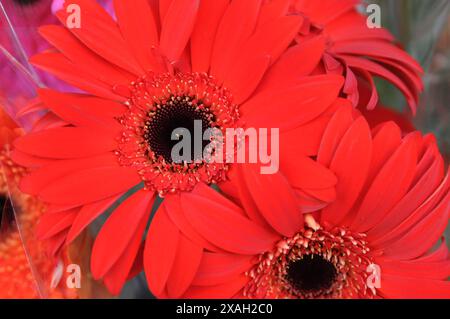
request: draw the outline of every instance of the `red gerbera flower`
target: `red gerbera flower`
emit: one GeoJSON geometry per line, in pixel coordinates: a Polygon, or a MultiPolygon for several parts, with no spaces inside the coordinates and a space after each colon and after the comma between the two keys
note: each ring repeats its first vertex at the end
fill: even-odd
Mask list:
{"type": "MultiPolygon", "coordinates": [[[[320,211],[312,214],[302,214],[296,207],[292,189],[281,174],[264,176],[249,168],[242,170],[241,197],[238,205],[222,197],[212,189],[200,187],[192,192],[181,195],[180,212],[189,222],[195,236],[183,230],[183,244],[172,248],[177,251],[159,255],[159,261],[171,275],[161,283],[165,288],[159,297],[173,297],[173,276],[181,277],[188,287],[183,298],[226,298],[235,297],[268,298],[450,298],[450,262],[445,241],[436,249],[432,249],[440,240],[448,222],[450,207],[450,175],[446,174],[443,160],[432,135],[423,136],[417,132],[411,133],[402,138],[399,127],[389,121],[371,132],[365,118],[353,115],[351,108],[340,108],[332,118],[323,137],[318,156],[318,161],[331,168],[338,177],[336,201],[320,211]],[[188,258],[190,251],[201,250],[198,238],[210,244],[194,259],[188,258]],[[271,196],[273,189],[277,189],[277,196],[271,196]]],[[[176,221],[161,214],[155,217],[154,225],[164,222],[167,230],[174,229],[176,221]]],[[[169,231],[158,239],[172,242],[176,233],[169,231]]]]}
{"type": "MultiPolygon", "coordinates": [[[[81,29],[47,25],[40,30],[43,36],[55,46],[56,51],[46,52],[31,59],[33,63],[87,92],[83,94],[67,94],[45,89],[39,92],[41,103],[59,117],[59,121],[45,121],[34,132],[17,140],[14,160],[35,170],[21,182],[23,191],[37,195],[51,205],[41,224],[40,237],[52,240],[56,250],[65,243],[70,243],[86,226],[109,208],[114,211],[100,231],[93,249],[92,270],[95,278],[103,278],[112,292],[118,293],[128,277],[141,269],[143,251],[145,267],[153,288],[158,294],[158,282],[164,278],[166,270],[153,261],[160,251],[153,246],[166,247],[163,253],[174,254],[175,237],[169,242],[148,241],[145,245],[141,242],[150,214],[150,210],[156,195],[165,196],[164,213],[172,214],[181,228],[189,226],[178,213],[179,191],[189,191],[199,184],[217,184],[226,181],[230,165],[202,161],[184,165],[170,161],[171,131],[178,127],[191,128],[194,120],[202,120],[205,128],[225,129],[230,127],[281,128],[281,167],[295,184],[299,206],[307,212],[322,207],[335,199],[334,187],[336,182],[335,175],[307,156],[316,155],[321,134],[334,110],[349,103],[337,97],[343,84],[342,76],[335,75],[307,76],[320,62],[322,52],[320,42],[313,40],[291,46],[304,21],[302,17],[275,11],[270,15],[262,14],[261,0],[207,1],[178,0],[170,1],[114,1],[116,22],[95,2],[87,0],[65,1],[65,7],[56,14],[64,24],[68,15],[65,10],[70,3],[81,7],[81,29]]],[[[166,232],[165,225],[155,223],[146,238],[158,238],[159,232],[166,232]]],[[[177,289],[180,294],[183,289],[182,283],[177,289]]]]}
{"type": "MultiPolygon", "coordinates": [[[[59,298],[77,298],[77,292],[61,285],[50,288],[53,274],[57,264],[58,260],[46,257],[46,245],[35,238],[36,224],[46,207],[35,198],[21,193],[17,188],[17,184],[22,176],[26,173],[25,169],[13,163],[10,158],[10,142],[21,132],[4,113],[0,110],[0,288],[0,298],[38,298],[42,297],[59,298]]],[[[61,262],[65,263],[70,261],[66,250],[61,253],[61,262]]],[[[65,282],[66,278],[63,272],[61,281],[65,282]]]]}
{"type": "MultiPolygon", "coordinates": [[[[345,75],[346,81],[344,91],[352,101],[354,106],[358,105],[362,87],[368,85],[371,89],[371,97],[364,102],[369,110],[377,106],[378,94],[372,76],[378,76],[397,86],[405,96],[407,102],[414,113],[418,102],[419,94],[423,89],[421,78],[423,71],[420,65],[404,51],[394,44],[394,38],[385,28],[368,28],[367,17],[358,12],[358,6],[363,2],[359,0],[326,0],[320,1],[298,0],[292,0],[291,12],[302,14],[309,23],[304,23],[300,33],[297,39],[300,43],[312,37],[323,36],[326,42],[326,47],[320,72],[345,75]]],[[[272,1],[281,4],[284,1],[272,1]]]]}

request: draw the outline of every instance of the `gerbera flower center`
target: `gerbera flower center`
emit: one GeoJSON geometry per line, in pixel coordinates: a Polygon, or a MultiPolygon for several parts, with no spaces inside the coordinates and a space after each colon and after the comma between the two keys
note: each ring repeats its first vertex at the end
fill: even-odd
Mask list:
{"type": "MultiPolygon", "coordinates": [[[[208,108],[200,108],[202,101],[195,101],[194,98],[187,96],[172,97],[166,104],[166,105],[149,114],[149,118],[146,124],[146,132],[145,136],[150,148],[158,158],[160,155],[167,163],[173,163],[172,154],[173,147],[180,141],[172,139],[172,134],[176,129],[181,128],[186,129],[193,138],[195,135],[195,124],[197,120],[201,125],[201,137],[206,130],[213,127],[215,119],[214,115],[208,108]]],[[[198,155],[194,153],[195,148],[194,141],[192,137],[191,142],[191,153],[189,157],[193,160],[199,160],[198,155]]],[[[209,141],[202,141],[202,151],[209,141]]]]}
{"type": "Polygon", "coordinates": [[[203,140],[203,133],[208,129],[213,128],[224,132],[226,128],[234,127],[239,117],[238,106],[233,103],[233,98],[228,90],[216,82],[214,78],[204,73],[193,73],[159,74],[149,73],[130,85],[131,97],[127,103],[129,110],[120,121],[124,128],[117,153],[121,164],[125,166],[131,166],[137,169],[147,188],[156,191],[162,196],[168,192],[189,191],[200,181],[209,184],[219,182],[226,179],[227,163],[223,163],[206,161],[202,159],[203,148],[212,141],[203,140]],[[173,137],[178,134],[176,129],[181,129],[190,133],[190,148],[181,151],[190,152],[189,161],[179,161],[172,158],[173,147],[184,140],[184,135],[178,139],[173,137]],[[198,151],[194,144],[198,141],[198,134],[200,134],[202,150],[198,151]]]}
{"type": "Polygon", "coordinates": [[[310,228],[306,228],[291,238],[280,241],[276,246],[274,250],[261,255],[257,264],[247,274],[250,280],[244,290],[244,295],[251,298],[298,298],[302,299],[319,298],[334,298],[373,297],[374,293],[367,285],[368,272],[367,267],[372,263],[368,255],[369,250],[364,234],[352,234],[343,229],[337,228],[331,231],[320,229],[314,230],[310,228]]]}
{"type": "Polygon", "coordinates": [[[336,278],[337,272],[335,266],[329,261],[325,259],[320,255],[315,254],[307,255],[297,260],[290,262],[287,266],[286,280],[298,291],[309,293],[313,293],[317,291],[326,290],[332,286],[336,278]]]}

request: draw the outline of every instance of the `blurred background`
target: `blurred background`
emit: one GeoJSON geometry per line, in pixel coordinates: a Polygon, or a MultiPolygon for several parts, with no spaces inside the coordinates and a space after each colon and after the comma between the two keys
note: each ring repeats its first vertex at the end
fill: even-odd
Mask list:
{"type": "MultiPolygon", "coordinates": [[[[365,2],[379,4],[381,8],[382,26],[390,30],[406,50],[419,61],[425,71],[424,83],[425,87],[417,114],[413,121],[417,128],[425,132],[433,132],[438,138],[441,148],[448,162],[450,158],[450,91],[450,4],[449,0],[373,0],[365,2]]],[[[384,82],[378,81],[378,85],[381,97],[386,104],[400,111],[406,110],[406,103],[400,92],[384,82]]]]}

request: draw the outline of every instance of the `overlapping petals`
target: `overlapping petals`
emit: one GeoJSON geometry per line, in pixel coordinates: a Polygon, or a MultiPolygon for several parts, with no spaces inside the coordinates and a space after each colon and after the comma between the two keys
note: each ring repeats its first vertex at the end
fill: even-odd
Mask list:
{"type": "Polygon", "coordinates": [[[302,28],[298,38],[300,43],[306,39],[319,35],[325,37],[327,45],[322,60],[321,72],[336,74],[345,74],[346,79],[344,91],[355,106],[359,103],[370,110],[374,108],[380,98],[376,89],[373,76],[381,77],[394,85],[401,91],[413,113],[416,111],[419,95],[423,88],[421,77],[423,70],[419,64],[396,44],[393,36],[385,28],[369,28],[367,17],[359,13],[357,7],[363,3],[358,0],[330,0],[322,1],[292,0],[292,10],[306,16],[311,26],[302,28]],[[362,91],[367,85],[370,89],[371,93],[367,98],[363,97],[362,91]]]}
{"type": "Polygon", "coordinates": [[[371,114],[367,113],[380,103],[372,76],[379,76],[399,87],[414,113],[421,88],[421,66],[395,44],[391,35],[384,29],[368,29],[366,18],[357,11],[360,0],[307,1],[303,0],[234,0],[110,1],[107,10],[94,0],[65,0],[54,6],[60,25],[43,26],[38,30],[53,48],[32,57],[30,63],[75,87],[77,93],[65,93],[47,88],[38,89],[38,98],[20,113],[46,112],[29,133],[15,141],[11,159],[30,171],[20,182],[21,190],[44,201],[49,207],[39,224],[37,236],[49,243],[51,255],[57,255],[99,217],[106,217],[94,244],[90,261],[93,277],[103,281],[111,293],[118,295],[127,281],[144,270],[150,291],[158,298],[252,298],[449,297],[450,289],[447,278],[450,274],[447,246],[431,249],[440,241],[449,217],[449,177],[433,136],[377,119],[393,117],[379,108],[371,114]],[[191,127],[192,121],[201,119],[204,127],[224,131],[229,128],[279,129],[279,172],[267,175],[261,174],[262,159],[253,164],[210,163],[203,160],[177,163],[168,155],[172,145],[167,132],[180,125],[191,127]],[[381,266],[381,286],[367,286],[367,268],[376,265],[381,266]],[[74,4],[81,8],[81,28],[71,27],[67,22],[73,18],[68,7],[74,4]],[[158,198],[163,200],[156,212],[151,211],[158,198]],[[319,275],[313,276],[304,269],[315,269],[319,275]]]}
{"type": "MultiPolygon", "coordinates": [[[[260,0],[210,1],[187,1],[183,0],[151,2],[145,0],[129,1],[114,1],[115,17],[110,16],[97,2],[86,0],[69,0],[56,14],[63,25],[68,21],[67,5],[78,4],[82,10],[82,28],[70,28],[55,25],[42,27],[39,32],[55,49],[35,56],[30,60],[33,64],[85,92],[80,94],[63,93],[48,89],[39,89],[39,102],[27,111],[46,109],[51,111],[36,124],[33,132],[17,140],[12,157],[18,163],[32,169],[30,174],[22,180],[21,187],[25,191],[38,196],[49,205],[49,211],[42,219],[39,235],[50,242],[55,253],[64,245],[70,243],[93,221],[105,212],[111,213],[97,239],[93,253],[91,266],[95,278],[102,279],[113,293],[119,293],[125,281],[144,265],[150,285],[158,294],[167,288],[169,294],[182,295],[192,279],[179,269],[172,269],[176,279],[169,283],[168,265],[184,257],[185,250],[176,251],[175,246],[189,249],[193,255],[205,241],[190,225],[189,218],[180,213],[180,196],[177,189],[187,190],[215,182],[224,185],[224,189],[233,189],[236,181],[257,184],[256,176],[245,175],[232,168],[208,178],[212,169],[181,177],[163,169],[167,166],[163,161],[149,170],[148,158],[142,159],[143,150],[135,145],[144,139],[129,135],[130,128],[144,104],[139,104],[146,92],[141,88],[149,81],[170,78],[182,81],[187,73],[195,81],[210,81],[209,86],[229,92],[240,113],[235,126],[258,128],[280,128],[282,144],[286,146],[295,141],[295,148],[281,147],[283,152],[296,152],[295,157],[282,154],[282,169],[286,170],[286,178],[276,182],[287,185],[294,181],[289,207],[298,207],[305,212],[321,208],[335,199],[336,176],[309,157],[317,154],[320,137],[334,111],[348,104],[347,100],[338,97],[345,80],[339,75],[310,75],[320,62],[324,44],[320,39],[292,45],[305,21],[303,17],[282,11],[266,12],[260,0]],[[157,195],[165,197],[164,204],[156,213],[144,244],[141,240],[147,224],[152,202],[157,195]],[[169,259],[164,270],[152,260],[158,256],[157,247],[170,240],[174,243],[173,252],[160,252],[169,259]],[[197,238],[196,246],[190,243],[183,231],[197,238]],[[111,255],[111,247],[121,246],[121,250],[111,255]],[[160,231],[159,227],[172,227],[174,231],[160,231]],[[184,287],[176,286],[179,281],[184,287]]],[[[292,226],[286,221],[273,227],[292,234],[292,226]]],[[[191,276],[195,273],[200,257],[192,261],[191,276]]],[[[185,88],[180,94],[190,93],[199,85],[185,88]]]]}
{"type": "MultiPolygon", "coordinates": [[[[183,233],[199,246],[205,241],[214,248],[204,245],[203,256],[190,286],[182,297],[191,298],[280,297],[278,284],[282,278],[275,276],[275,286],[267,287],[260,277],[253,275],[265,267],[264,256],[268,256],[267,263],[276,262],[281,247],[287,247],[286,255],[296,247],[289,244],[297,235],[316,249],[312,253],[320,254],[327,246],[326,234],[331,234],[340,244],[349,236],[352,242],[348,247],[363,245],[363,249],[358,252],[357,258],[368,261],[366,265],[378,265],[381,270],[381,282],[371,295],[369,287],[359,287],[351,292],[345,290],[353,288],[349,274],[349,283],[343,287],[341,297],[422,298],[448,298],[450,294],[448,249],[442,236],[448,222],[450,209],[449,194],[449,176],[433,136],[414,132],[402,137],[400,128],[392,122],[385,123],[371,131],[363,117],[349,107],[338,110],[328,124],[320,146],[318,161],[331,169],[337,176],[336,200],[325,208],[313,214],[303,214],[295,205],[292,188],[281,174],[265,178],[257,178],[258,184],[240,184],[245,190],[239,192],[239,199],[231,201],[224,198],[211,201],[207,196],[198,196],[195,192],[185,195],[191,199],[181,204],[184,215],[189,217],[192,231],[183,233]],[[314,238],[319,233],[326,238],[314,238]]],[[[220,195],[210,188],[201,191],[212,193],[216,198],[220,195]]],[[[252,170],[245,170],[243,174],[251,179],[252,170]]],[[[357,268],[359,263],[354,259],[349,266],[357,268]]],[[[320,278],[319,268],[313,278],[320,278]]],[[[340,256],[341,263],[349,262],[340,256]]],[[[361,273],[367,272],[364,265],[361,273]]]]}

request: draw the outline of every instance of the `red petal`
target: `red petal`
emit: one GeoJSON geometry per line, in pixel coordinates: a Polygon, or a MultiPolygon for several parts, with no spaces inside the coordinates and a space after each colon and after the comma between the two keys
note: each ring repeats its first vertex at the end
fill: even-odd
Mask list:
{"type": "MultiPolygon", "coordinates": [[[[327,24],[327,30],[329,30],[331,38],[335,41],[345,41],[374,39],[392,42],[394,41],[394,37],[390,34],[388,30],[381,28],[368,29],[366,22],[367,16],[360,14],[357,10],[353,10],[355,6],[359,5],[358,0],[355,1],[353,1],[353,7],[347,12],[341,12],[334,20],[327,24]]],[[[337,4],[349,2],[348,0],[343,2],[338,0],[339,1],[333,1],[337,4]]],[[[331,7],[331,8],[335,7],[334,2],[331,7]]]]}
{"type": "Polygon", "coordinates": [[[120,194],[94,203],[83,206],[80,210],[72,224],[67,236],[67,243],[69,244],[92,222],[114,204],[123,194],[120,194]]]}
{"type": "Polygon", "coordinates": [[[359,69],[357,69],[353,71],[358,73],[357,74],[362,76],[367,82],[370,86],[370,92],[371,94],[366,107],[369,111],[370,110],[374,109],[379,101],[379,98],[375,82],[371,74],[365,70],[359,69]]]}
{"type": "Polygon", "coordinates": [[[450,298],[450,281],[424,279],[409,277],[403,277],[388,275],[381,275],[381,286],[380,291],[383,296],[387,298],[405,298],[412,299],[435,298],[443,298],[447,299],[450,298]]]}
{"type": "Polygon", "coordinates": [[[41,199],[47,202],[62,205],[81,205],[108,198],[109,197],[126,191],[140,183],[141,179],[137,172],[133,169],[122,167],[106,167],[102,168],[97,168],[82,170],[59,179],[42,190],[40,194],[41,199]]]}
{"type": "Polygon", "coordinates": [[[113,134],[119,131],[122,127],[114,117],[119,117],[126,111],[126,107],[122,104],[112,101],[86,95],[62,93],[47,89],[40,89],[38,92],[40,98],[51,111],[67,122],[77,126],[82,126],[110,130],[113,134]]]}
{"type": "Polygon", "coordinates": [[[433,251],[420,257],[416,259],[415,260],[419,262],[436,262],[441,261],[448,260],[449,253],[449,249],[446,242],[444,237],[442,237],[441,240],[440,246],[433,251]]]}
{"type": "Polygon", "coordinates": [[[414,260],[412,261],[403,261],[393,260],[385,258],[382,258],[375,260],[376,264],[382,265],[382,275],[390,275],[404,277],[409,277],[425,279],[446,280],[450,275],[450,260],[446,260],[437,262],[422,262],[414,260]]]}
{"type": "Polygon", "coordinates": [[[211,58],[211,74],[220,81],[224,80],[226,74],[230,69],[243,44],[254,31],[258,17],[261,0],[234,0],[227,8],[217,31],[211,58]]]}
{"type": "Polygon", "coordinates": [[[275,1],[264,2],[261,7],[258,23],[258,28],[263,25],[273,20],[283,16],[287,15],[290,5],[291,0],[273,0],[275,1]]]}
{"type": "Polygon", "coordinates": [[[153,12],[147,0],[138,0],[130,1],[114,0],[114,6],[116,15],[121,32],[139,63],[146,71],[154,69],[154,65],[158,62],[153,59],[153,52],[159,43],[159,37],[155,19],[153,12]]]}
{"type": "Polygon", "coordinates": [[[171,220],[183,234],[198,245],[207,249],[211,251],[218,251],[219,249],[210,243],[205,239],[195,230],[186,217],[184,213],[181,208],[181,198],[180,194],[175,194],[167,196],[161,205],[166,211],[171,220]]]}
{"type": "Polygon", "coordinates": [[[229,88],[237,104],[244,102],[253,92],[263,77],[263,76],[270,64],[270,55],[253,55],[251,56],[247,56],[245,60],[237,62],[236,67],[231,69],[230,73],[228,73],[224,83],[227,88],[229,88]]]}
{"type": "Polygon", "coordinates": [[[66,159],[75,158],[79,158],[103,154],[113,150],[118,146],[113,136],[104,131],[81,127],[65,127],[63,128],[56,128],[29,134],[18,139],[14,142],[14,146],[20,151],[36,156],[41,157],[66,159]]]}
{"type": "Polygon", "coordinates": [[[69,229],[66,229],[46,240],[47,249],[48,253],[51,257],[56,257],[59,253],[64,244],[67,234],[67,230],[69,229]]]}
{"type": "Polygon", "coordinates": [[[47,112],[47,114],[46,114],[40,118],[34,123],[33,122],[32,132],[36,132],[54,128],[58,128],[65,127],[69,125],[70,124],[62,120],[58,116],[51,112],[47,112]]]}
{"type": "Polygon", "coordinates": [[[322,201],[314,196],[317,194],[311,195],[299,189],[294,190],[296,191],[297,197],[298,205],[303,213],[307,213],[319,211],[321,209],[327,206],[329,202],[335,201],[336,197],[336,193],[334,189],[334,187],[330,192],[331,195],[328,195],[327,200],[326,202],[322,201]]]}
{"type": "Polygon", "coordinates": [[[171,4],[173,0],[161,0],[157,1],[150,1],[150,3],[156,3],[157,6],[159,6],[159,15],[161,23],[165,22],[164,21],[171,4]]]}
{"type": "Polygon", "coordinates": [[[94,78],[102,82],[111,86],[118,84],[127,84],[133,80],[133,75],[120,68],[115,67],[88,49],[84,44],[79,41],[71,34],[69,30],[60,26],[52,25],[49,25],[39,28],[39,32],[47,41],[53,45],[73,63],[76,65],[77,69],[89,74],[94,78]]]}
{"type": "Polygon", "coordinates": [[[425,253],[433,247],[444,232],[448,223],[450,208],[450,192],[442,200],[438,206],[406,233],[391,244],[384,250],[384,254],[392,258],[405,260],[419,257],[425,253]]]}
{"type": "Polygon", "coordinates": [[[211,61],[211,57],[214,41],[220,21],[229,3],[229,0],[216,0],[212,1],[201,1],[196,22],[191,38],[191,44],[192,68],[193,72],[208,72],[211,61]]]}
{"type": "Polygon", "coordinates": [[[280,169],[285,175],[293,187],[303,189],[315,189],[322,190],[332,188],[336,185],[337,179],[334,173],[327,168],[308,157],[302,155],[292,158],[281,158],[280,169]]]}
{"type": "Polygon", "coordinates": [[[251,52],[270,55],[274,63],[292,42],[300,27],[303,22],[303,18],[299,16],[284,16],[271,21],[261,26],[255,32],[247,41],[240,51],[240,55],[247,50],[249,55],[251,52]]]}
{"type": "Polygon", "coordinates": [[[128,245],[119,259],[104,276],[104,280],[105,284],[110,292],[114,295],[119,295],[125,283],[129,277],[130,272],[136,260],[139,250],[141,247],[142,239],[148,222],[148,218],[150,214],[151,210],[151,206],[149,206],[145,215],[140,221],[138,226],[136,230],[132,235],[132,237],[128,245]]]}
{"type": "Polygon", "coordinates": [[[385,164],[370,185],[354,218],[352,224],[351,229],[358,232],[366,232],[383,219],[393,207],[405,194],[408,190],[415,174],[415,170],[417,163],[419,135],[415,134],[404,139],[402,144],[385,164]]]}
{"type": "MultiPolygon", "coordinates": [[[[91,266],[92,273],[95,279],[102,278],[120,258],[123,253],[127,254],[126,250],[129,245],[133,246],[132,252],[128,252],[132,255],[136,254],[149,216],[154,199],[154,194],[145,190],[140,190],[126,199],[111,215],[107,220],[101,229],[96,239],[92,249],[91,266]],[[140,240],[135,240],[137,236],[140,240]]],[[[125,272],[123,280],[127,277],[129,270],[125,272]]],[[[129,268],[133,265],[131,261],[129,268]]]]}
{"type": "Polygon", "coordinates": [[[39,240],[46,240],[71,226],[79,210],[80,209],[76,208],[71,210],[54,213],[46,213],[40,218],[38,227],[36,235],[39,240]]]}
{"type": "Polygon", "coordinates": [[[243,254],[258,254],[271,249],[274,243],[278,238],[273,234],[268,232],[264,229],[242,216],[242,213],[231,209],[228,207],[221,205],[210,199],[188,193],[185,195],[186,200],[182,201],[182,207],[187,218],[198,232],[205,238],[215,245],[228,251],[243,254]]]}
{"type": "Polygon", "coordinates": [[[119,167],[117,160],[117,156],[111,153],[92,157],[73,160],[62,160],[56,161],[39,169],[35,170],[30,174],[21,179],[20,188],[23,192],[34,195],[40,194],[41,190],[53,182],[69,174],[83,169],[103,167],[113,167],[115,166],[119,167]]]}
{"type": "Polygon", "coordinates": [[[255,32],[246,42],[241,49],[225,78],[224,84],[231,90],[238,104],[247,99],[257,86],[269,65],[278,59],[281,54],[293,40],[298,31],[303,20],[300,16],[288,16],[273,20],[264,25],[255,32]]]}
{"type": "Polygon", "coordinates": [[[371,238],[371,244],[375,247],[382,249],[394,241],[403,238],[405,234],[415,227],[427,216],[431,214],[437,205],[439,205],[450,189],[450,174],[448,174],[439,186],[427,200],[411,213],[409,215],[406,219],[393,225],[394,227],[383,229],[378,238],[374,237],[371,238]]]}
{"type": "Polygon", "coordinates": [[[175,259],[180,235],[178,229],[170,220],[163,206],[161,206],[158,210],[153,219],[148,232],[144,253],[144,264],[145,272],[149,288],[154,295],[158,296],[162,294],[165,287],[175,259]]]}
{"type": "Polygon", "coordinates": [[[54,159],[35,157],[31,155],[21,152],[16,149],[14,149],[10,154],[10,158],[17,164],[25,167],[32,168],[36,168],[41,167],[48,164],[54,163],[54,159]]]}
{"type": "Polygon", "coordinates": [[[325,130],[330,120],[331,116],[327,116],[323,115],[306,124],[287,132],[283,132],[280,136],[279,142],[280,160],[282,162],[288,158],[294,158],[299,155],[312,156],[317,156],[319,148],[319,146],[325,130]]]}
{"type": "MultiPolygon", "coordinates": [[[[195,187],[191,193],[197,196],[208,198],[208,199],[213,201],[219,205],[226,207],[245,216],[245,214],[237,205],[221,194],[217,191],[203,183],[198,183],[195,187]]],[[[188,199],[183,196],[186,194],[182,193],[181,196],[181,201],[188,199]]]]}
{"type": "Polygon", "coordinates": [[[374,57],[380,57],[389,59],[397,61],[414,70],[419,73],[422,73],[423,71],[420,65],[411,56],[401,49],[389,43],[382,41],[352,41],[348,42],[343,42],[335,43],[333,47],[333,52],[338,53],[367,56],[374,57]]]}
{"type": "Polygon", "coordinates": [[[286,131],[297,127],[314,119],[326,110],[336,99],[343,83],[342,76],[327,75],[323,76],[305,77],[294,86],[275,90],[267,90],[258,94],[241,106],[243,116],[243,120],[249,127],[264,128],[270,128],[275,127],[280,128],[280,132],[286,131]]]}
{"type": "Polygon", "coordinates": [[[245,164],[237,164],[233,166],[232,172],[235,174],[227,176],[230,178],[228,187],[237,193],[231,195],[227,188],[223,188],[223,183],[220,184],[221,190],[231,197],[235,196],[234,200],[239,203],[243,210],[246,216],[251,220],[257,223],[268,231],[273,233],[274,229],[270,226],[265,218],[261,213],[258,208],[250,191],[250,188],[246,186],[246,181],[243,176],[247,166],[249,166],[245,164]]]}
{"type": "Polygon", "coordinates": [[[48,204],[47,206],[46,213],[52,214],[50,213],[56,213],[69,210],[76,208],[79,208],[79,205],[60,205],[48,204]]]}
{"type": "Polygon", "coordinates": [[[242,274],[223,284],[205,287],[193,286],[186,292],[183,298],[190,299],[229,299],[236,295],[246,284],[249,280],[247,276],[242,274]]]}
{"type": "Polygon", "coordinates": [[[144,72],[133,55],[126,42],[123,38],[120,29],[112,18],[99,4],[94,1],[84,0],[73,0],[64,4],[64,10],[60,10],[56,14],[60,21],[64,25],[82,42],[90,49],[101,57],[118,66],[136,75],[140,75],[144,72]],[[70,4],[77,4],[81,9],[81,28],[71,28],[65,24],[69,21],[71,21],[70,14],[66,7],[70,4]]]}
{"type": "Polygon", "coordinates": [[[177,61],[181,55],[187,44],[193,29],[195,20],[199,6],[200,0],[173,0],[169,8],[167,13],[162,21],[162,26],[160,44],[161,49],[170,62],[177,61]]]}
{"type": "Polygon", "coordinates": [[[427,199],[438,186],[441,181],[442,181],[443,163],[442,159],[433,162],[433,163],[420,179],[420,180],[413,184],[413,185],[406,195],[392,208],[387,216],[385,216],[381,222],[368,232],[368,236],[371,238],[377,238],[393,230],[396,226],[400,225],[403,221],[413,214],[414,211],[427,199]]]}
{"type": "Polygon", "coordinates": [[[330,165],[335,153],[337,148],[343,137],[348,130],[354,121],[352,113],[353,111],[352,106],[348,105],[342,107],[338,109],[331,119],[323,135],[318,154],[317,159],[318,163],[320,163],[326,166],[330,165]]]}
{"type": "Polygon", "coordinates": [[[352,56],[341,56],[342,59],[344,59],[348,66],[366,70],[379,76],[387,80],[397,86],[400,90],[405,96],[409,105],[410,105],[414,113],[417,103],[412,93],[405,84],[396,74],[392,72],[380,65],[370,60],[352,56]]]}
{"type": "Polygon", "coordinates": [[[258,90],[264,90],[269,88],[273,89],[279,87],[290,86],[300,80],[304,76],[309,75],[316,68],[322,57],[325,47],[325,43],[324,38],[319,36],[296,45],[288,49],[272,67],[267,72],[258,90]]]}
{"type": "Polygon", "coordinates": [[[344,14],[349,11],[353,11],[356,5],[360,4],[360,0],[328,0],[325,4],[319,1],[297,0],[294,5],[294,6],[298,11],[306,13],[309,16],[317,23],[322,25],[326,25],[333,22],[333,21],[341,19],[344,14]]]}
{"type": "Polygon", "coordinates": [[[338,181],[336,188],[337,196],[337,200],[323,210],[322,219],[333,225],[338,225],[347,214],[357,199],[366,180],[371,159],[372,147],[372,141],[370,131],[367,123],[364,118],[360,117],[353,124],[344,135],[335,153],[329,168],[337,175],[338,181]]]}
{"type": "Polygon", "coordinates": [[[140,242],[140,245],[133,264],[130,270],[128,275],[127,280],[131,280],[140,274],[143,270],[143,255],[145,244],[145,240],[140,242]]]}
{"type": "Polygon", "coordinates": [[[202,247],[195,244],[183,235],[181,235],[179,240],[176,257],[175,258],[172,269],[167,282],[167,289],[168,295],[172,298],[178,298],[182,296],[191,284],[198,269],[202,257],[203,251],[202,247]]]}
{"type": "Polygon", "coordinates": [[[31,63],[39,68],[51,73],[57,77],[68,83],[94,95],[108,99],[111,99],[117,101],[125,101],[125,98],[112,92],[112,87],[109,85],[97,79],[88,72],[78,69],[76,65],[70,61],[63,55],[59,53],[41,53],[30,58],[30,63],[31,63]]]}
{"type": "Polygon", "coordinates": [[[373,153],[371,166],[370,171],[368,177],[368,183],[371,183],[379,172],[401,143],[402,140],[400,128],[393,122],[387,122],[378,127],[373,132],[373,153]]]}
{"type": "Polygon", "coordinates": [[[243,255],[229,254],[212,253],[204,252],[198,271],[192,285],[203,286],[207,286],[223,284],[227,283],[240,274],[242,274],[251,269],[252,265],[252,257],[243,255]]]}
{"type": "Polygon", "coordinates": [[[259,167],[255,165],[246,165],[242,172],[250,194],[251,194],[257,207],[268,223],[282,236],[291,237],[301,229],[303,225],[303,216],[297,205],[295,194],[288,181],[281,173],[266,175],[262,175],[259,171],[259,167]]]}

